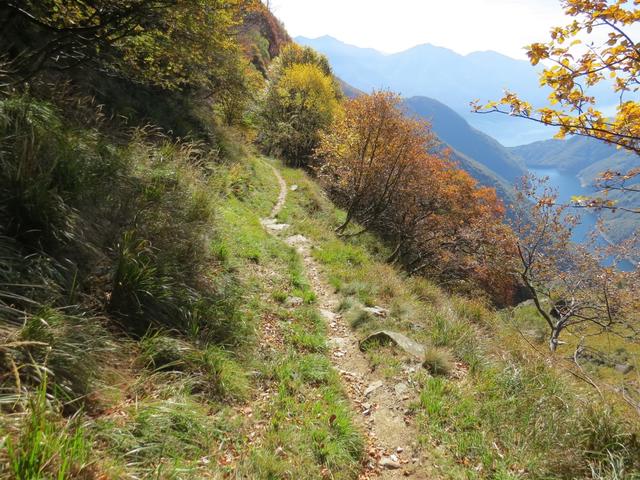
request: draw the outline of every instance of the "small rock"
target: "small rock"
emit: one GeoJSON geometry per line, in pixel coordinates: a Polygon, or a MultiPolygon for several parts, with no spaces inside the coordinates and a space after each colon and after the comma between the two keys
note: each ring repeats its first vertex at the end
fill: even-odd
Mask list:
{"type": "Polygon", "coordinates": [[[320,312],[322,316],[326,319],[330,321],[336,318],[336,314],[330,310],[324,309],[320,309],[320,312]]]}
{"type": "Polygon", "coordinates": [[[295,185],[295,184],[291,186],[290,189],[292,191],[297,191],[299,187],[297,186],[299,185],[295,185]]]}
{"type": "Polygon", "coordinates": [[[364,311],[373,315],[379,317],[383,318],[387,316],[389,312],[388,310],[378,306],[373,306],[375,307],[367,307],[363,308],[364,311]]]}
{"type": "Polygon", "coordinates": [[[374,333],[368,336],[361,341],[360,342],[360,349],[364,350],[367,344],[373,341],[376,341],[382,343],[393,343],[412,356],[423,361],[426,350],[424,346],[418,343],[401,333],[387,330],[383,330],[374,333]]]}
{"type": "Polygon", "coordinates": [[[367,397],[376,390],[382,387],[384,382],[380,381],[375,381],[377,382],[374,382],[368,386],[364,393],[364,396],[367,397]]]}
{"type": "Polygon", "coordinates": [[[395,454],[391,454],[389,458],[394,462],[399,462],[399,459],[397,455],[395,454]]]}
{"type": "Polygon", "coordinates": [[[262,225],[269,230],[276,231],[281,231],[287,229],[290,225],[283,223],[279,223],[276,219],[270,218],[266,219],[261,220],[262,225]]]}
{"type": "Polygon", "coordinates": [[[401,397],[402,396],[406,393],[407,393],[409,388],[407,384],[403,383],[397,383],[394,388],[396,395],[401,397]]]}
{"type": "Polygon", "coordinates": [[[403,452],[405,450],[401,447],[397,447],[396,452],[399,454],[403,452]]]}
{"type": "Polygon", "coordinates": [[[331,347],[338,349],[343,349],[347,347],[349,343],[349,340],[345,338],[341,337],[336,337],[329,340],[328,340],[327,344],[331,347]]]}
{"type": "Polygon", "coordinates": [[[629,364],[619,364],[615,365],[615,370],[625,375],[631,372],[634,368],[634,366],[629,364]]]}
{"type": "Polygon", "coordinates": [[[379,465],[384,468],[391,469],[401,469],[401,465],[398,461],[394,461],[390,458],[384,457],[379,461],[379,465]]]}
{"type": "Polygon", "coordinates": [[[304,302],[303,298],[293,296],[292,297],[288,297],[285,301],[285,306],[290,307],[288,308],[293,308],[301,306],[304,302]]]}
{"type": "Polygon", "coordinates": [[[288,245],[293,246],[302,246],[306,245],[310,243],[308,239],[305,236],[297,234],[299,235],[294,235],[287,238],[286,239],[285,241],[288,245]]]}

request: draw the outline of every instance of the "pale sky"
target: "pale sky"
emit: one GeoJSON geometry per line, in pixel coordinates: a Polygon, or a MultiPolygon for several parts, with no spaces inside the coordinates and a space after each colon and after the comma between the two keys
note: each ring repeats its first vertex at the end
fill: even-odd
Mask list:
{"type": "Polygon", "coordinates": [[[398,52],[417,45],[427,43],[448,48],[465,55],[473,51],[493,50],[515,58],[527,58],[522,47],[533,42],[548,40],[550,27],[568,23],[563,15],[559,0],[270,0],[271,8],[294,37],[300,35],[313,38],[324,35],[330,35],[350,44],[362,47],[369,47],[387,53],[398,52]]]}

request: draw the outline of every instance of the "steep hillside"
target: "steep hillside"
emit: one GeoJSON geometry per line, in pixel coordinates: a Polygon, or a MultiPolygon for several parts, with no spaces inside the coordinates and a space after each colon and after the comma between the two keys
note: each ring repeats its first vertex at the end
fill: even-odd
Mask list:
{"type": "Polygon", "coordinates": [[[341,88],[343,94],[348,98],[353,99],[365,93],[358,89],[357,89],[338,77],[337,78],[338,82],[341,88]]]}
{"type": "Polygon", "coordinates": [[[429,121],[438,137],[458,152],[473,159],[510,183],[514,183],[525,174],[526,170],[524,164],[520,158],[512,154],[496,140],[470,126],[468,122],[454,111],[439,101],[425,97],[413,97],[405,100],[404,104],[410,112],[429,121]]]}
{"type": "Polygon", "coordinates": [[[595,163],[616,155],[619,151],[615,147],[595,139],[577,136],[564,140],[553,139],[509,148],[512,153],[522,158],[528,166],[556,168],[562,171],[576,174],[582,170],[588,168],[595,163]]]}
{"type": "Polygon", "coordinates": [[[259,3],[246,13],[244,16],[240,31],[241,40],[247,54],[256,68],[264,74],[265,74],[271,60],[279,54],[283,46],[292,41],[285,28],[280,22],[264,4],[259,3]]]}

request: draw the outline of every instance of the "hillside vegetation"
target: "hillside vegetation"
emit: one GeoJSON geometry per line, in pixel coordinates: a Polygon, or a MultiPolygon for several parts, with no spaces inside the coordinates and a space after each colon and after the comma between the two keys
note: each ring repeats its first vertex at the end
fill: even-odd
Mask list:
{"type": "MultiPolygon", "coordinates": [[[[399,97],[384,91],[346,101],[326,57],[290,43],[287,33],[260,1],[51,1],[0,4],[0,43],[7,52],[0,89],[0,479],[357,479],[361,478],[594,479],[640,478],[637,345],[615,338],[619,362],[635,368],[632,373],[571,361],[585,329],[562,330],[564,342],[552,356],[546,346],[550,334],[541,314],[530,305],[514,307],[524,287],[514,276],[516,236],[503,222],[504,209],[493,190],[481,187],[430,142],[436,138],[425,123],[402,115],[399,97]],[[393,345],[372,341],[359,353],[366,375],[399,411],[392,449],[368,430],[377,408],[338,361],[345,353],[334,334],[340,324],[350,345],[381,328],[405,334],[423,346],[425,355],[417,360],[393,345]],[[329,296],[336,301],[334,312],[318,299],[329,296]],[[295,242],[308,244],[305,258],[295,242]]],[[[615,292],[636,287],[626,276],[616,277],[615,292]]],[[[542,301],[553,302],[567,290],[557,289],[542,301]]],[[[614,313],[626,322],[630,303],[614,313]]],[[[594,279],[602,271],[589,264],[594,279]]]]}

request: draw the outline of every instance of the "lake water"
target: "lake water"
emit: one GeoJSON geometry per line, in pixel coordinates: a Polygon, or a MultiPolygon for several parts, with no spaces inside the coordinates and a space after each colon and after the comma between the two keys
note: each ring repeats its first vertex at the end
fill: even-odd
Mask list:
{"type": "MultiPolygon", "coordinates": [[[[570,203],[572,196],[579,195],[589,196],[594,194],[594,188],[586,188],[582,186],[578,178],[570,173],[565,173],[552,168],[529,168],[529,171],[537,177],[549,177],[548,185],[558,190],[558,201],[565,204],[570,203]]],[[[575,227],[572,233],[572,240],[576,243],[582,243],[586,241],[594,230],[596,226],[598,217],[597,214],[591,213],[587,210],[577,210],[570,213],[580,215],[580,224],[575,227]]],[[[620,270],[629,271],[634,270],[634,266],[631,262],[623,261],[618,264],[620,270]]],[[[612,258],[604,261],[605,264],[612,262],[612,258]]],[[[601,240],[601,244],[604,245],[604,240],[601,240]]]]}
{"type": "MultiPolygon", "coordinates": [[[[529,168],[530,172],[539,178],[545,177],[549,178],[549,186],[558,190],[558,201],[565,204],[570,203],[571,197],[578,195],[592,195],[595,191],[591,188],[584,188],[577,177],[570,173],[564,173],[552,168],[529,168]]],[[[597,222],[597,216],[585,210],[571,211],[571,214],[580,215],[581,223],[575,227],[572,236],[572,240],[577,243],[583,243],[594,229],[597,222]]]]}

